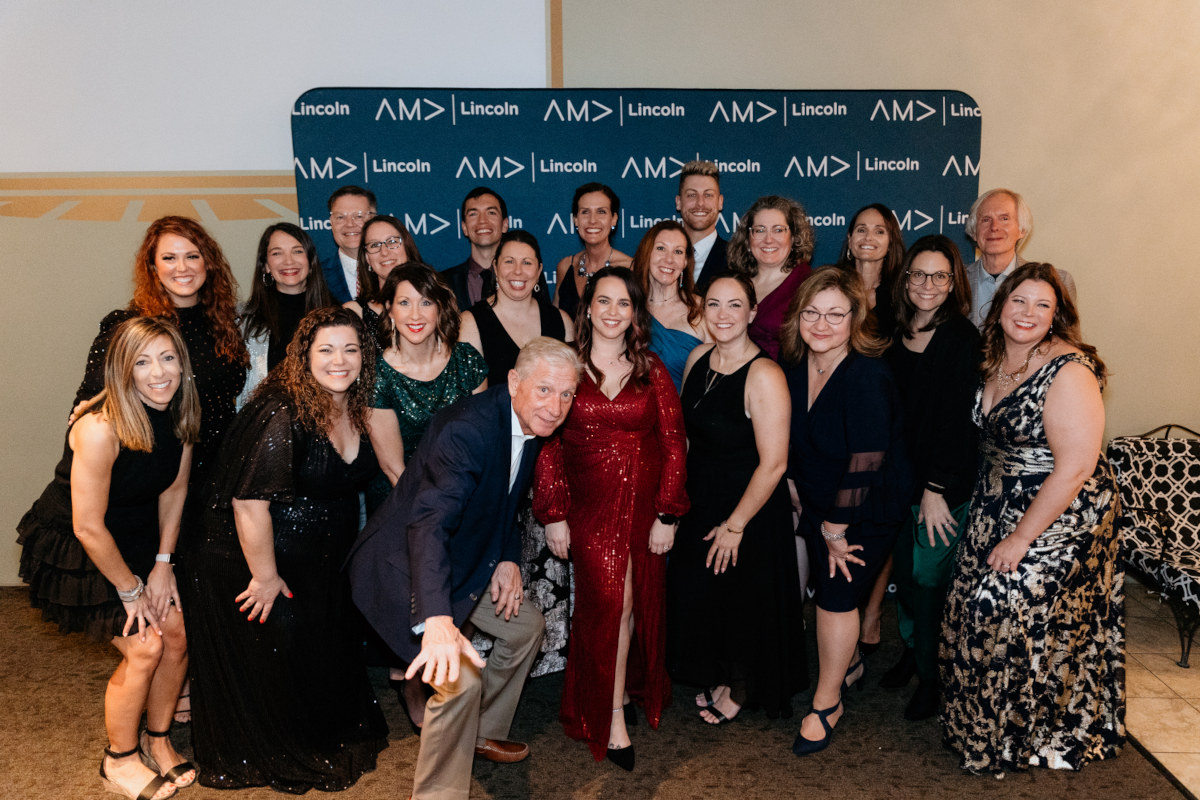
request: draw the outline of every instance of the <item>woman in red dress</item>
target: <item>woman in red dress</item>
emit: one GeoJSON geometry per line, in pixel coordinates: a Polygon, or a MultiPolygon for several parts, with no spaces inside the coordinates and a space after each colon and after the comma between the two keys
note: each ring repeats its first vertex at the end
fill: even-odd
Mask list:
{"type": "Polygon", "coordinates": [[[650,725],[656,729],[672,692],[665,664],[665,572],[679,516],[689,509],[685,488],[686,441],[678,396],[666,368],[648,348],[650,325],[643,288],[627,267],[607,267],[597,272],[585,289],[576,325],[577,344],[586,368],[572,411],[560,432],[544,446],[538,463],[534,513],[545,523],[548,543],[555,555],[572,558],[575,568],[575,598],[560,718],[568,736],[585,741],[598,761],[606,756],[626,770],[632,770],[635,756],[626,725],[637,720],[631,702],[640,702],[650,725]]]}

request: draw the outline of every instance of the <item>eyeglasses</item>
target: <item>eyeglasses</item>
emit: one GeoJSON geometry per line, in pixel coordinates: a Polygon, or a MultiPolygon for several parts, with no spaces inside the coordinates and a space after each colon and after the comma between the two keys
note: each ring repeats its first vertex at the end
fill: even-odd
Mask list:
{"type": "Polygon", "coordinates": [[[768,230],[775,236],[781,236],[790,233],[790,229],[785,226],[777,225],[770,228],[759,225],[750,228],[750,235],[754,238],[762,238],[767,234],[768,230]]]}
{"type": "Polygon", "coordinates": [[[951,273],[942,271],[932,273],[928,273],[920,271],[909,270],[905,271],[909,284],[916,286],[922,286],[926,283],[927,279],[932,279],[933,285],[940,288],[948,285],[951,278],[951,273]]]}
{"type": "Polygon", "coordinates": [[[816,323],[819,319],[824,318],[829,325],[835,326],[840,324],[849,316],[849,312],[834,311],[822,313],[812,309],[802,309],[799,313],[800,318],[807,323],[816,323]]]}
{"type": "Polygon", "coordinates": [[[374,254],[380,252],[385,244],[391,250],[397,250],[404,247],[404,243],[402,239],[398,237],[390,237],[382,241],[373,241],[365,244],[365,250],[369,253],[374,254]]]}
{"type": "Polygon", "coordinates": [[[362,223],[374,215],[359,211],[361,212],[331,214],[331,222],[336,225],[341,225],[350,222],[362,223]]]}

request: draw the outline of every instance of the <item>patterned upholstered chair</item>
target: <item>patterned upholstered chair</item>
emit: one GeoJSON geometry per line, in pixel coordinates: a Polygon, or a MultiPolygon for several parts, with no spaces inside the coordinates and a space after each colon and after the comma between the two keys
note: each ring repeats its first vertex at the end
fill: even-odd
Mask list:
{"type": "Polygon", "coordinates": [[[1181,658],[1177,663],[1186,669],[1194,635],[1200,624],[1200,434],[1180,425],[1165,425],[1140,436],[1119,437],[1110,441],[1107,452],[1119,485],[1121,505],[1116,521],[1127,566],[1144,575],[1167,599],[1175,617],[1180,638],[1181,658]],[[1196,438],[1170,437],[1171,429],[1196,438]]]}

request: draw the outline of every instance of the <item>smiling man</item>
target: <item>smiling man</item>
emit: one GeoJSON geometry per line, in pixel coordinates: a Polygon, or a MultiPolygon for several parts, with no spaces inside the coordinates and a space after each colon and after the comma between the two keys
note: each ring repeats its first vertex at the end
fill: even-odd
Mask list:
{"type": "Polygon", "coordinates": [[[694,249],[695,259],[694,277],[697,293],[702,295],[711,281],[729,272],[726,251],[727,242],[716,233],[716,227],[724,202],[719,183],[719,169],[713,162],[696,160],[686,163],[680,173],[679,191],[675,200],[675,204],[694,249]]]}
{"type": "Polygon", "coordinates": [[[536,607],[522,608],[524,593],[519,567],[521,543],[516,510],[529,486],[540,443],[564,421],[573,401],[582,365],[573,350],[561,342],[540,336],[524,347],[505,383],[463,400],[436,415],[416,452],[388,499],[370,519],[350,554],[349,567],[354,599],[368,621],[400,658],[410,663],[407,679],[418,675],[436,691],[427,704],[413,789],[413,798],[468,798],[474,755],[505,764],[522,760],[529,754],[528,745],[507,740],[521,690],[540,645],[545,622],[536,607]],[[486,666],[460,629],[468,621],[497,640],[486,666]]]}
{"type": "MultiPolygon", "coordinates": [[[[978,259],[966,269],[972,293],[972,303],[969,319],[981,329],[998,287],[1024,260],[1017,255],[1033,229],[1032,212],[1020,194],[1005,188],[996,188],[983,193],[972,206],[965,227],[965,233],[976,245],[978,259]]],[[[1067,271],[1058,269],[1059,276],[1074,301],[1076,296],[1075,282],[1067,271]]]]}
{"type": "Polygon", "coordinates": [[[356,299],[357,289],[357,258],[363,227],[368,220],[376,215],[376,196],[368,190],[358,186],[346,185],[334,191],[328,201],[332,237],[338,249],[337,254],[320,264],[334,300],[343,303],[356,299]]]}

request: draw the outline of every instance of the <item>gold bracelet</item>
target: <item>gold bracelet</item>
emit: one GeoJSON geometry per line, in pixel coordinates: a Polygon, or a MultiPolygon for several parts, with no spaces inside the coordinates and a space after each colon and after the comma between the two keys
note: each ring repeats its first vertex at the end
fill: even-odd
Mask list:
{"type": "Polygon", "coordinates": [[[721,524],[726,528],[727,532],[732,533],[737,535],[741,535],[744,533],[744,529],[738,530],[732,528],[728,523],[728,519],[721,524]]]}

